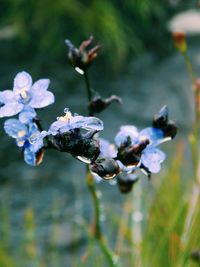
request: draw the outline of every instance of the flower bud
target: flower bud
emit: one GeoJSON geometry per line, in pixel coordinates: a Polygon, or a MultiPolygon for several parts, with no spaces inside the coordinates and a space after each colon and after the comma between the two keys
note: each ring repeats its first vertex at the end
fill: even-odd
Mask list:
{"type": "Polygon", "coordinates": [[[96,160],[92,165],[91,163],[90,168],[91,172],[96,174],[104,179],[108,180],[114,178],[120,171],[119,165],[118,164],[114,159],[110,158],[104,159],[106,158],[104,158],[96,160]]]}
{"type": "Polygon", "coordinates": [[[187,45],[185,35],[185,33],[181,31],[177,31],[173,33],[173,37],[174,43],[176,47],[179,51],[179,52],[184,53],[187,51],[187,45]]]}
{"type": "Polygon", "coordinates": [[[84,162],[89,164],[90,163],[96,160],[100,153],[99,144],[99,142],[91,137],[86,138],[85,135],[81,134],[77,129],[77,131],[73,130],[75,131],[70,131],[62,134],[58,134],[54,136],[54,140],[55,146],[62,152],[66,152],[71,154],[75,157],[84,162]]]}
{"type": "Polygon", "coordinates": [[[92,114],[99,113],[101,112],[109,106],[112,102],[116,102],[120,104],[122,104],[121,98],[117,97],[119,96],[113,95],[108,98],[104,99],[103,99],[99,96],[94,98],[89,104],[89,113],[92,114]]]}
{"type": "Polygon", "coordinates": [[[135,144],[131,146],[126,146],[125,144],[121,146],[118,150],[117,159],[121,161],[125,166],[137,166],[140,161],[141,154],[144,149],[146,148],[149,143],[149,140],[147,139],[143,139],[139,144],[135,144]]]}
{"type": "Polygon", "coordinates": [[[137,177],[134,179],[130,179],[128,175],[129,174],[123,173],[119,173],[121,174],[117,175],[117,184],[119,189],[121,193],[126,193],[124,194],[131,192],[134,184],[138,181],[138,177],[137,177]]]}
{"type": "Polygon", "coordinates": [[[159,113],[155,115],[153,121],[152,126],[155,128],[162,130],[164,137],[168,138],[168,137],[172,139],[176,136],[177,132],[177,128],[176,124],[172,120],[168,120],[168,108],[167,106],[163,106],[163,107],[159,112],[159,113]]]}

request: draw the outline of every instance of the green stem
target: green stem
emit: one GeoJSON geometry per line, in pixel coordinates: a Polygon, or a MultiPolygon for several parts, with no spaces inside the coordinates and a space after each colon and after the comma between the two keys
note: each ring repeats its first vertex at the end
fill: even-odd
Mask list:
{"type": "MultiPolygon", "coordinates": [[[[88,165],[87,168],[87,175],[86,179],[88,188],[92,198],[94,210],[94,234],[93,232],[94,237],[97,241],[101,249],[101,250],[105,257],[110,267],[117,267],[117,265],[114,254],[108,246],[104,236],[103,236],[101,228],[101,212],[99,195],[97,190],[96,190],[94,178],[93,177],[89,170],[88,165]]],[[[92,99],[92,92],[88,76],[88,74],[85,70],[84,75],[88,100],[89,103],[92,99]]]]}
{"type": "Polygon", "coordinates": [[[85,81],[87,94],[88,100],[89,103],[92,99],[92,92],[90,84],[88,74],[86,70],[84,73],[84,75],[85,81]]]}
{"type": "Polygon", "coordinates": [[[95,239],[97,240],[102,252],[107,260],[107,263],[108,261],[110,267],[117,267],[117,265],[115,261],[113,253],[108,246],[106,241],[102,233],[101,228],[100,222],[101,214],[100,201],[98,192],[95,187],[95,183],[93,177],[87,167],[87,185],[90,193],[92,197],[94,209],[95,216],[94,221],[94,230],[93,234],[95,239]]]}
{"type": "Polygon", "coordinates": [[[192,64],[188,55],[187,52],[183,52],[185,53],[182,53],[187,67],[190,78],[193,85],[194,85],[196,78],[196,77],[192,64]]]}

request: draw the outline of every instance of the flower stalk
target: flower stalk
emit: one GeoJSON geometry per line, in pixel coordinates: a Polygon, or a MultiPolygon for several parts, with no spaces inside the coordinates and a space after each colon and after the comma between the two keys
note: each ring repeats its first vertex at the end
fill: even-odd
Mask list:
{"type": "MultiPolygon", "coordinates": [[[[93,204],[94,212],[94,220],[93,235],[94,237],[97,241],[101,250],[105,257],[110,267],[117,267],[116,258],[114,254],[109,247],[104,236],[102,232],[101,225],[101,214],[100,199],[99,195],[100,195],[95,186],[95,182],[93,177],[89,170],[88,165],[86,168],[86,178],[87,186],[91,195],[93,204]]],[[[86,87],[86,89],[88,101],[90,103],[92,99],[92,92],[88,75],[87,71],[84,72],[84,76],[86,87]]],[[[94,114],[89,114],[92,115],[94,114]]]]}

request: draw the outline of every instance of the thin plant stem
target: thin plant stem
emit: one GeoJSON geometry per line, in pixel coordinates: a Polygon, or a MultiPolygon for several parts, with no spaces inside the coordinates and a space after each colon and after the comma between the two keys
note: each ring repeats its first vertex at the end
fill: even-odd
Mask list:
{"type": "Polygon", "coordinates": [[[198,148],[199,144],[198,138],[199,134],[200,115],[199,108],[199,89],[197,86],[196,81],[197,83],[196,76],[191,62],[186,52],[184,53],[183,54],[184,58],[188,71],[192,84],[193,93],[194,99],[194,109],[195,115],[192,132],[191,133],[189,137],[189,140],[191,148],[193,167],[194,178],[194,182],[191,196],[189,202],[188,211],[186,215],[185,223],[182,238],[183,247],[186,249],[187,246],[188,236],[190,232],[193,219],[196,209],[198,206],[198,201],[200,194],[200,177],[199,173],[200,167],[199,159],[200,161],[199,155],[200,157],[198,148]]]}
{"type": "Polygon", "coordinates": [[[92,99],[92,92],[90,84],[88,74],[86,70],[84,73],[84,75],[85,81],[87,93],[88,101],[89,103],[92,99]]]}
{"type": "MultiPolygon", "coordinates": [[[[101,214],[100,199],[100,195],[96,189],[94,179],[89,170],[88,165],[86,171],[87,173],[86,180],[88,188],[92,198],[94,210],[94,230],[93,235],[94,237],[97,241],[101,250],[105,257],[110,267],[117,267],[116,258],[114,254],[109,247],[104,236],[103,235],[101,228],[101,214]]],[[[88,100],[89,103],[92,99],[92,92],[88,76],[88,74],[85,70],[84,75],[88,100]]]]}
{"type": "Polygon", "coordinates": [[[134,260],[135,266],[140,267],[142,266],[142,257],[141,253],[142,235],[142,200],[141,196],[142,190],[142,186],[141,181],[139,181],[133,191],[132,194],[133,199],[132,204],[133,205],[132,210],[132,238],[135,255],[135,262],[134,260]]]}
{"type": "Polygon", "coordinates": [[[183,58],[184,56],[185,63],[187,67],[188,73],[190,77],[192,84],[194,84],[196,79],[196,76],[194,71],[193,66],[187,53],[188,52],[184,52],[183,54],[182,52],[183,58]]]}

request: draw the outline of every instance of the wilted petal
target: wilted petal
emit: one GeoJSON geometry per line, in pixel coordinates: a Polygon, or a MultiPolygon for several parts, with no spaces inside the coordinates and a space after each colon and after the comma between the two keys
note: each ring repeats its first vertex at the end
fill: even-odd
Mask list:
{"type": "Polygon", "coordinates": [[[18,138],[19,136],[20,135],[27,134],[28,130],[27,132],[27,127],[18,120],[16,119],[9,119],[5,121],[4,125],[4,129],[6,133],[10,136],[14,138],[18,138]]]}
{"type": "Polygon", "coordinates": [[[37,115],[34,109],[30,107],[28,107],[24,108],[20,113],[19,116],[19,120],[23,123],[27,124],[31,122],[36,116],[37,115]]]}
{"type": "MultiPolygon", "coordinates": [[[[67,126],[66,122],[59,120],[57,121],[56,121],[53,123],[51,125],[48,132],[50,134],[55,135],[59,132],[61,128],[65,128],[67,127],[66,124],[67,126]]],[[[69,131],[69,126],[68,129],[69,131]]]]}
{"type": "Polygon", "coordinates": [[[47,106],[53,103],[54,103],[55,99],[54,94],[50,92],[45,90],[32,90],[31,93],[31,99],[29,103],[29,105],[33,108],[42,108],[47,106]]]}
{"type": "Polygon", "coordinates": [[[24,154],[24,158],[25,162],[29,165],[34,166],[36,165],[36,157],[35,152],[32,151],[30,147],[26,148],[25,147],[24,154]]]}
{"type": "Polygon", "coordinates": [[[37,81],[36,81],[33,85],[31,89],[32,90],[38,91],[47,90],[50,83],[50,80],[48,79],[41,79],[37,81]]]}
{"type": "Polygon", "coordinates": [[[165,153],[164,153],[160,150],[156,148],[148,148],[143,151],[141,159],[142,164],[152,173],[157,173],[159,172],[161,168],[160,164],[164,161],[166,157],[165,153]]]}
{"type": "Polygon", "coordinates": [[[77,116],[72,117],[72,119],[70,121],[70,127],[71,129],[80,128],[88,130],[94,130],[99,131],[103,130],[104,126],[103,127],[103,122],[99,119],[95,117],[86,117],[77,115],[77,116]]]}
{"type": "Polygon", "coordinates": [[[132,144],[134,144],[138,142],[138,136],[139,136],[137,128],[131,125],[128,125],[120,127],[120,131],[118,133],[115,138],[115,142],[119,148],[123,143],[127,142],[127,138],[130,137],[132,144]]]}
{"type": "Polygon", "coordinates": [[[30,89],[32,85],[32,80],[31,76],[26,72],[24,71],[20,72],[19,72],[14,79],[14,88],[13,90],[17,92],[17,91],[21,89],[25,89],[26,91],[30,90],[30,89]]]}

